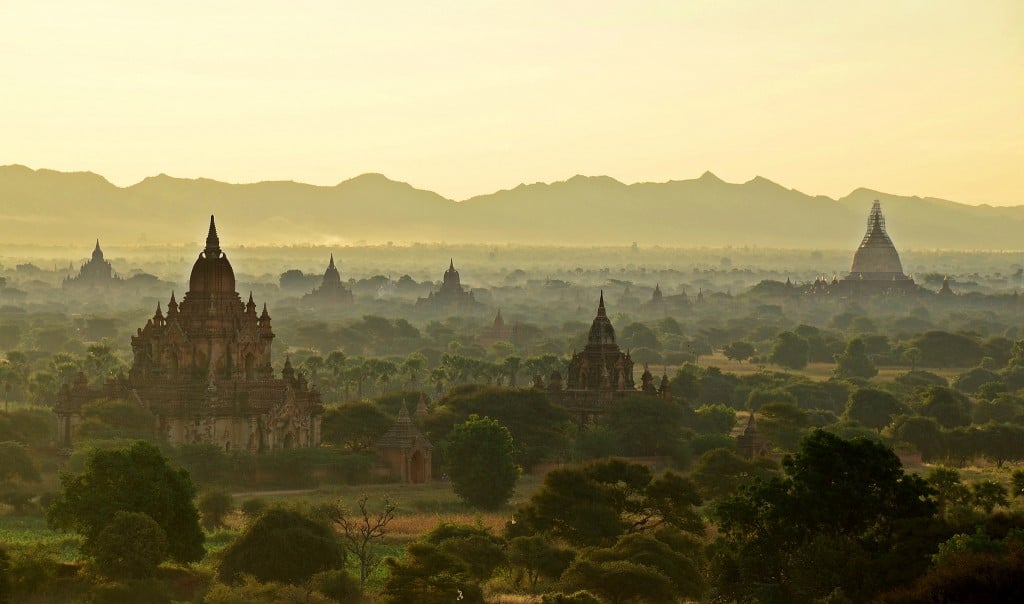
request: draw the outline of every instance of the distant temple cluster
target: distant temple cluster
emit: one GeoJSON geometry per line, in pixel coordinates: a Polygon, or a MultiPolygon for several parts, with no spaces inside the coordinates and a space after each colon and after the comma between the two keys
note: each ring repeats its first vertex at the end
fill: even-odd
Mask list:
{"type": "MultiPolygon", "coordinates": [[[[234,270],[222,249],[212,215],[206,244],[193,265],[187,291],[179,304],[172,292],[164,314],[159,302],[152,318],[131,338],[133,361],[129,373],[91,387],[83,374],[60,390],[55,406],[60,444],[70,447],[75,427],[82,419],[83,406],[103,399],[121,399],[153,412],[158,434],[170,444],[210,443],[228,451],[263,452],[319,445],[322,408],[319,394],[286,358],[280,375],[274,375],[271,352],[274,335],[266,303],[259,313],[251,292],[246,303],[236,290],[234,270]]],[[[657,380],[646,365],[635,382],[636,369],[630,351],[619,348],[602,291],[584,348],[573,353],[564,372],[533,376],[533,387],[564,405],[580,426],[601,417],[615,401],[631,396],[673,397],[667,371],[657,380]]],[[[923,291],[904,270],[898,253],[886,230],[880,202],[873,202],[865,233],[847,275],[820,276],[807,285],[770,283],[786,296],[823,296],[902,295],[923,291]]],[[[411,484],[430,481],[433,446],[417,425],[429,414],[423,397],[412,415],[404,403],[394,426],[377,442],[378,472],[411,484]]],[[[484,307],[463,284],[452,258],[439,289],[416,301],[416,309],[451,314],[476,313],[484,307]]],[[[332,253],[320,285],[302,297],[302,304],[313,308],[341,308],[353,305],[353,292],[344,284],[332,253]]],[[[62,282],[65,289],[98,290],[123,282],[103,255],[98,239],[90,260],[62,282]]],[[[658,283],[648,302],[635,301],[635,306],[667,314],[705,303],[702,289],[692,299],[684,292],[667,296],[658,283]]],[[[768,454],[771,445],[760,435],[752,413],[743,431],[737,434],[738,451],[748,458],[768,454]]],[[[516,328],[507,325],[499,309],[491,326],[478,335],[477,343],[485,347],[516,340],[516,328]]],[[[396,290],[390,276],[377,292],[377,298],[389,298],[396,290]]],[[[947,276],[938,294],[954,296],[947,276]]],[[[709,294],[712,301],[729,294],[709,294]]]]}
{"type": "Polygon", "coordinates": [[[120,376],[95,389],[90,387],[82,374],[74,385],[64,385],[55,403],[60,444],[70,446],[74,427],[82,418],[82,405],[105,398],[122,398],[154,413],[159,434],[170,444],[204,443],[217,445],[227,451],[239,450],[255,453],[297,447],[319,446],[322,409],[318,392],[309,388],[302,374],[297,375],[287,359],[280,377],[276,377],[271,366],[271,345],[274,338],[267,306],[259,314],[251,293],[246,304],[235,290],[235,276],[231,265],[221,247],[212,215],[206,245],[193,265],[188,289],[179,306],[172,292],[165,317],[159,305],[153,317],[132,338],[133,362],[128,376],[120,376]]]}

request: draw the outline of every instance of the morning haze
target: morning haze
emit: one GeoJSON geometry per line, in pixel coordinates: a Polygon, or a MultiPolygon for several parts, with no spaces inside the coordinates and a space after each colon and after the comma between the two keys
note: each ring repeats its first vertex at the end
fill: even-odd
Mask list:
{"type": "Polygon", "coordinates": [[[968,604],[1024,601],[1024,3],[1009,0],[719,1],[301,2],[180,0],[161,4],[115,1],[6,3],[0,8],[0,518],[0,604],[194,603],[199,604],[968,604]]]}

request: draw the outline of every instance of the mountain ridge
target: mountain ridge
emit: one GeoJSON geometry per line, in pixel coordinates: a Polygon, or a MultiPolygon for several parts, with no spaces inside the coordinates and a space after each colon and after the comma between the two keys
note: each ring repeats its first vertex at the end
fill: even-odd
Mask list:
{"type": "Polygon", "coordinates": [[[839,199],[803,193],[759,175],[743,183],[729,183],[707,170],[699,178],[626,184],[609,176],[576,175],[561,181],[527,183],[458,201],[378,173],[366,173],[325,186],[286,180],[232,183],[206,178],[178,178],[162,173],[121,188],[94,172],[63,172],[14,164],[0,167],[0,243],[69,243],[96,238],[128,244],[140,241],[172,243],[196,239],[192,231],[212,213],[241,236],[239,244],[267,243],[446,242],[457,243],[501,242],[531,244],[708,246],[745,245],[794,248],[845,248],[859,243],[871,201],[881,199],[893,239],[899,248],[1023,250],[1024,206],[969,205],[941,198],[893,195],[861,186],[839,199]]]}

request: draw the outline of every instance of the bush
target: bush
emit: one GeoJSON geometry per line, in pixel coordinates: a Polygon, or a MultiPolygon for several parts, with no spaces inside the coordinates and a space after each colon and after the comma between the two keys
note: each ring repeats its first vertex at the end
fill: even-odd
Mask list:
{"type": "Polygon", "coordinates": [[[210,530],[225,526],[224,521],[224,517],[231,513],[234,508],[232,494],[222,491],[211,491],[203,494],[199,499],[197,508],[198,507],[204,527],[210,530]]]}
{"type": "Polygon", "coordinates": [[[218,572],[219,579],[227,583],[238,581],[242,575],[251,575],[262,582],[301,583],[317,573],[342,566],[345,559],[345,552],[331,528],[296,511],[273,507],[253,522],[233,544],[226,549],[218,572]]]}
{"type": "Polygon", "coordinates": [[[256,517],[267,509],[268,504],[265,500],[257,497],[248,499],[243,502],[240,507],[241,510],[244,515],[251,519],[256,517]]]}
{"type": "Polygon", "coordinates": [[[584,590],[580,590],[569,594],[560,593],[546,594],[542,596],[541,604],[601,604],[601,600],[589,592],[584,590]]]}
{"type": "Polygon", "coordinates": [[[341,569],[320,572],[312,576],[311,583],[314,590],[338,602],[358,602],[361,597],[361,591],[358,579],[348,572],[341,569]]]}
{"type": "Polygon", "coordinates": [[[315,591],[311,592],[305,587],[301,586],[270,582],[262,583],[249,575],[238,585],[215,584],[209,591],[203,599],[204,604],[275,604],[299,602],[306,604],[332,604],[332,600],[326,596],[315,591]]]}
{"type": "Polygon", "coordinates": [[[93,604],[170,604],[172,599],[164,583],[155,579],[135,580],[123,582],[101,582],[90,587],[89,602],[93,604]]]}
{"type": "Polygon", "coordinates": [[[138,579],[151,577],[160,563],[167,555],[167,537],[163,529],[149,516],[144,513],[117,511],[110,522],[98,535],[93,548],[95,561],[100,572],[107,577],[115,578],[138,579]]]}

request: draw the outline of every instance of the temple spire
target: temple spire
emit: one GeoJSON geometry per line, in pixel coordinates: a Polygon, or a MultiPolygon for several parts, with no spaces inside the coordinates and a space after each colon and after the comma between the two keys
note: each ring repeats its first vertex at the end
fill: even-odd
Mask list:
{"type": "Polygon", "coordinates": [[[606,316],[606,311],[605,304],[603,296],[603,290],[601,290],[599,301],[599,304],[597,312],[597,316],[606,316]]]}
{"type": "Polygon", "coordinates": [[[333,257],[333,253],[331,253],[330,258],[330,260],[328,269],[335,269],[335,262],[333,257]]]}
{"type": "Polygon", "coordinates": [[[210,220],[210,224],[206,244],[205,252],[208,254],[216,254],[220,252],[219,238],[216,229],[214,215],[211,215],[210,220]]]}
{"type": "Polygon", "coordinates": [[[454,271],[455,269],[454,270],[453,256],[450,260],[450,264],[449,271],[454,271]]]}

